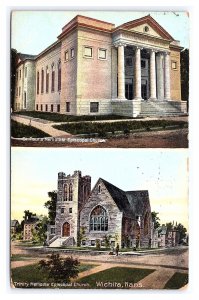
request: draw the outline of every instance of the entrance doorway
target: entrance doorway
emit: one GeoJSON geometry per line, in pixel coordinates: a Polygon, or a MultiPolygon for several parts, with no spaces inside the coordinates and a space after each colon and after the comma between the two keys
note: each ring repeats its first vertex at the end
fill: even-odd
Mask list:
{"type": "Polygon", "coordinates": [[[125,98],[128,100],[132,100],[133,98],[134,93],[133,88],[133,80],[132,78],[130,79],[126,79],[125,82],[125,98]]]}
{"type": "Polygon", "coordinates": [[[66,221],[63,225],[62,235],[63,237],[67,237],[70,236],[70,224],[67,222],[66,221]]]}

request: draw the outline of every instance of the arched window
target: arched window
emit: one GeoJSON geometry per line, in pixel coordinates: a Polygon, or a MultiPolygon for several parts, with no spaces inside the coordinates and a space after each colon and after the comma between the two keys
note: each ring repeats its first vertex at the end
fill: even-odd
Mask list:
{"type": "Polygon", "coordinates": [[[51,77],[51,92],[54,92],[55,88],[55,70],[54,63],[52,64],[51,77]]]}
{"type": "Polygon", "coordinates": [[[66,183],[64,186],[64,201],[67,201],[67,193],[68,187],[66,183]]]}
{"type": "Polygon", "coordinates": [[[44,91],[44,71],[42,68],[41,75],[41,93],[45,92],[44,91]]]}
{"type": "Polygon", "coordinates": [[[37,94],[39,94],[39,70],[37,73],[37,94]]]}
{"type": "Polygon", "coordinates": [[[73,199],[73,190],[72,183],[70,183],[69,186],[69,201],[72,201],[73,199]]]}
{"type": "Polygon", "coordinates": [[[49,74],[48,65],[46,68],[46,93],[50,92],[49,91],[49,74]]]}
{"type": "Polygon", "coordinates": [[[106,211],[103,207],[98,205],[99,206],[95,207],[91,213],[90,218],[90,231],[108,231],[108,216],[106,211]]]}
{"type": "Polygon", "coordinates": [[[61,91],[61,61],[59,61],[58,66],[58,91],[61,91]]]}

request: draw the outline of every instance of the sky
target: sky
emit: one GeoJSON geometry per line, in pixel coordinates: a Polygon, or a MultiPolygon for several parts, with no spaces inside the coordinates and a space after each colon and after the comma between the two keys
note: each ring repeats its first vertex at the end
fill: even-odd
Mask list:
{"type": "Polygon", "coordinates": [[[11,218],[14,219],[22,220],[24,210],[29,210],[35,213],[47,215],[47,211],[44,207],[44,203],[49,199],[47,193],[57,189],[57,176],[58,172],[64,172],[66,175],[71,174],[76,170],[81,170],[83,175],[90,175],[92,178],[92,188],[100,176],[104,179],[124,190],[148,190],[150,198],[152,211],[158,212],[162,223],[176,221],[181,223],[188,228],[188,197],[187,150],[181,149],[164,150],[158,149],[105,149],[41,148],[14,148],[11,149],[11,218]]]}
{"type": "Polygon", "coordinates": [[[189,17],[187,12],[154,12],[144,11],[140,12],[130,11],[86,11],[35,11],[13,11],[11,19],[11,47],[16,49],[18,52],[35,55],[38,54],[58,39],[57,37],[61,32],[62,27],[67,24],[70,20],[78,14],[81,14],[86,16],[113,23],[117,26],[129,21],[145,16],[150,13],[151,16],[164,28],[168,31],[173,38],[180,41],[181,45],[186,48],[189,48],[189,17]]]}

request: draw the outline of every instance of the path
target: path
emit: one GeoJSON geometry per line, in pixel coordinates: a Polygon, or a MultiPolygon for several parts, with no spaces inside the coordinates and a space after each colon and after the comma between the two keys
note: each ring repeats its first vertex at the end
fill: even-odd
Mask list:
{"type": "Polygon", "coordinates": [[[53,137],[69,137],[73,136],[71,134],[64,131],[59,130],[52,127],[53,123],[46,121],[47,120],[38,119],[30,117],[25,117],[13,115],[11,117],[13,120],[28,126],[30,125],[44,132],[53,137]]]}

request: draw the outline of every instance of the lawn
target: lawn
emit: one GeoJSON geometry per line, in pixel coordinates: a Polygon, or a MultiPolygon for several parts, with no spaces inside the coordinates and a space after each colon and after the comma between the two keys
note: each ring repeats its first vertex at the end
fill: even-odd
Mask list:
{"type": "Polygon", "coordinates": [[[96,289],[109,288],[129,288],[134,286],[136,289],[136,283],[151,273],[155,271],[156,270],[148,269],[142,269],[123,267],[115,267],[90,275],[78,280],[77,282],[82,283],[86,283],[90,285],[90,288],[96,289]]]}
{"type": "Polygon", "coordinates": [[[30,258],[34,258],[32,256],[23,254],[14,254],[12,255],[11,256],[10,261],[20,261],[29,260],[30,258]]]}
{"type": "Polygon", "coordinates": [[[90,123],[86,122],[82,122],[69,124],[56,125],[52,126],[57,129],[65,131],[75,135],[78,134],[86,134],[91,135],[96,133],[101,137],[106,137],[108,132],[109,133],[114,134],[118,132],[118,131],[124,133],[122,134],[127,134],[131,131],[137,130],[138,131],[148,131],[157,129],[170,129],[171,127],[175,127],[180,128],[187,127],[187,122],[183,121],[161,120],[150,120],[146,121],[131,121],[109,122],[105,122],[101,123],[91,122],[90,123]]]}
{"type": "Polygon", "coordinates": [[[36,118],[39,118],[54,122],[68,122],[85,121],[104,120],[128,119],[131,119],[131,117],[118,116],[114,115],[101,115],[97,116],[91,115],[85,115],[79,116],[67,115],[56,113],[45,112],[31,111],[20,111],[22,112],[17,112],[18,115],[23,115],[36,118]]]}
{"type": "Polygon", "coordinates": [[[15,138],[21,138],[25,137],[30,138],[30,137],[35,138],[39,138],[48,137],[50,136],[46,133],[42,131],[31,126],[28,126],[17,122],[13,120],[11,120],[11,136],[15,138]]]}
{"type": "Polygon", "coordinates": [[[165,289],[179,289],[186,285],[188,282],[188,274],[184,273],[176,272],[169,280],[166,284],[164,288],[165,289]]]}
{"type": "MultiPolygon", "coordinates": [[[[41,270],[38,268],[38,264],[33,264],[35,265],[30,265],[22,267],[14,268],[11,271],[12,280],[13,282],[17,282],[26,283],[28,288],[29,286],[30,288],[30,283],[50,283],[54,281],[52,279],[48,279],[48,275],[46,271],[41,270]]],[[[79,268],[79,272],[82,272],[88,270],[97,266],[98,265],[90,264],[80,264],[79,268]]]]}

